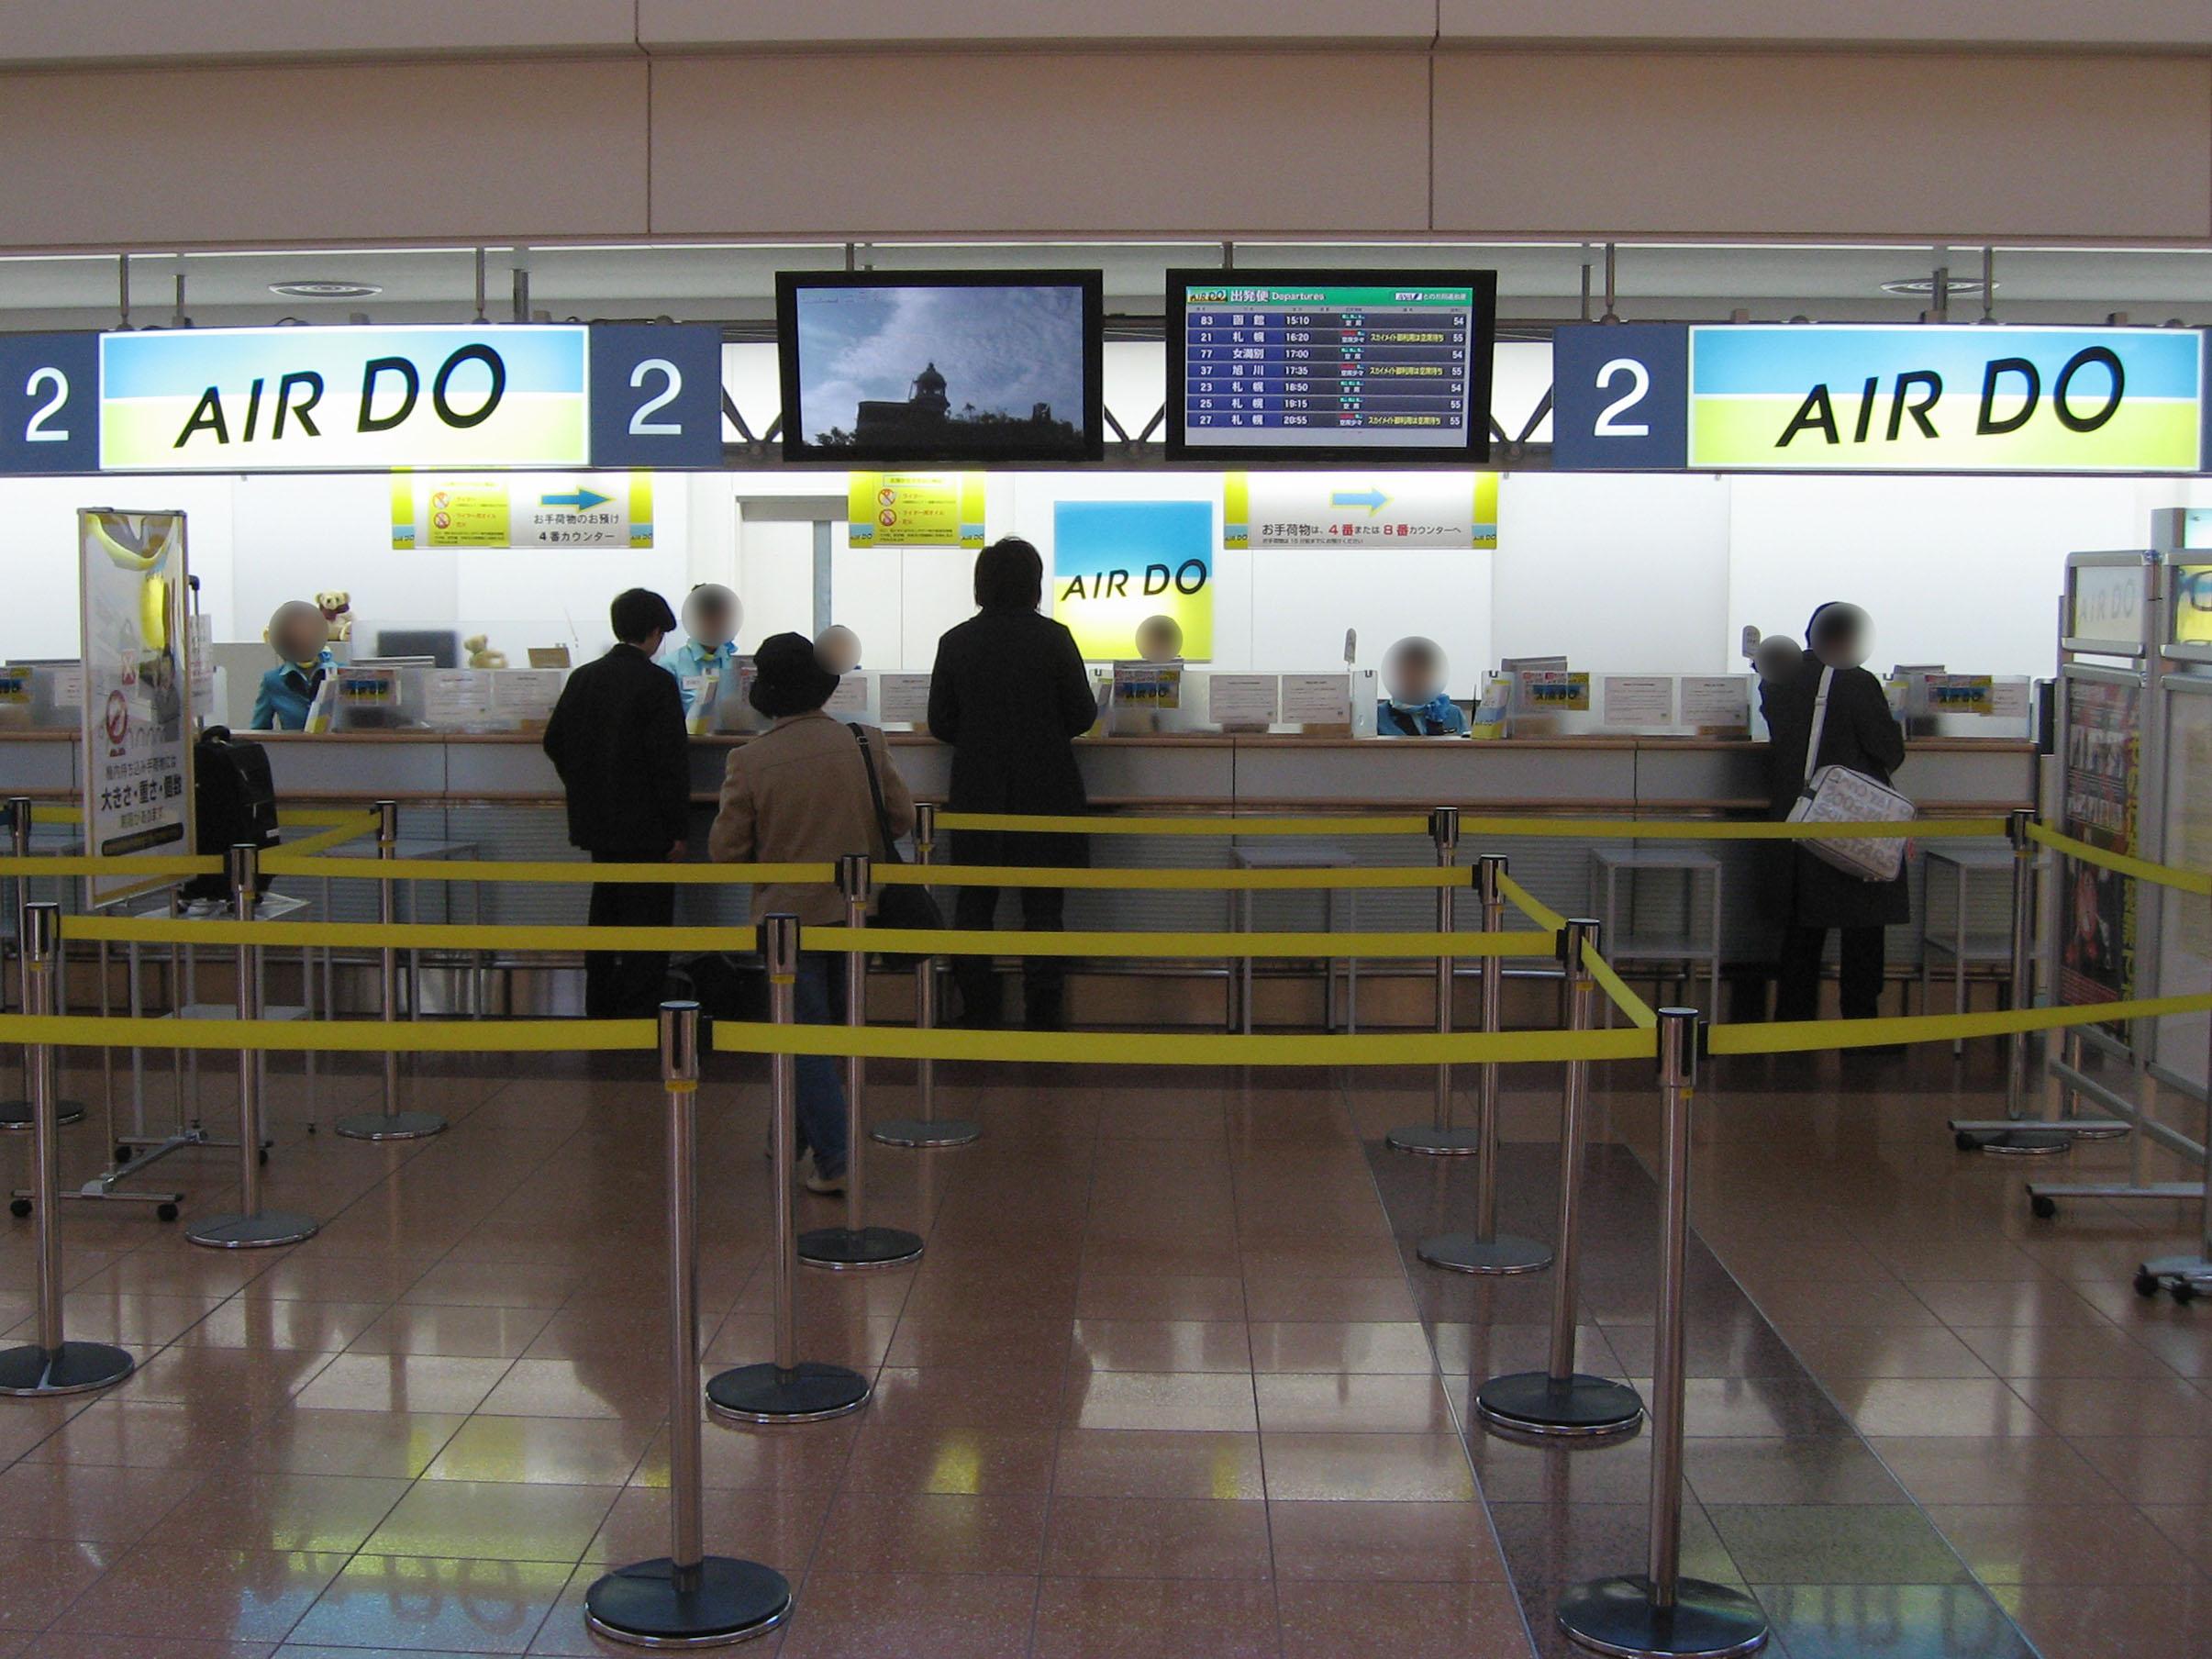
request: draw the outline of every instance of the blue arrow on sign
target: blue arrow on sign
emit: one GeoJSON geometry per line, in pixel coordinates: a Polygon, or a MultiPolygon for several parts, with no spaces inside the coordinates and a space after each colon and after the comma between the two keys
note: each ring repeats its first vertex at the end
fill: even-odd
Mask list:
{"type": "Polygon", "coordinates": [[[1366,507],[1372,518],[1387,504],[1389,498],[1378,489],[1371,486],[1363,491],[1336,491],[1331,494],[1331,507],[1366,507]]]}
{"type": "Polygon", "coordinates": [[[559,507],[566,507],[578,512],[585,511],[607,502],[612,497],[580,487],[571,494],[541,495],[541,506],[559,507]]]}

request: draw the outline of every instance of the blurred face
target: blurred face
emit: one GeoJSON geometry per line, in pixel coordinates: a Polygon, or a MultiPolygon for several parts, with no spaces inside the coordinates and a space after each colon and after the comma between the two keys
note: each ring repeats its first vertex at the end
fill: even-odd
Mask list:
{"type": "Polygon", "coordinates": [[[720,585],[706,585],[695,589],[686,598],[682,618],[687,637],[704,646],[717,650],[733,638],[739,623],[739,607],[735,594],[720,585]]]}
{"type": "Polygon", "coordinates": [[[320,609],[304,601],[288,601],[279,607],[271,618],[268,637],[272,651],[285,662],[301,662],[315,660],[327,642],[328,628],[320,609]]]}
{"type": "Polygon", "coordinates": [[[1385,655],[1382,670],[1384,687],[1393,701],[1405,707],[1420,707],[1432,701],[1443,692],[1448,668],[1442,651],[1430,640],[1410,636],[1395,643],[1385,655]]]}
{"type": "Polygon", "coordinates": [[[1864,611],[1852,605],[1835,605],[1820,614],[1809,643],[1818,660],[1828,667],[1842,669],[1860,666],[1871,652],[1871,621],[1864,611]]]}
{"type": "Polygon", "coordinates": [[[825,670],[840,675],[850,673],[859,666],[861,657],[861,644],[858,635],[843,625],[832,625],[822,631],[816,643],[817,660],[825,670]]]}
{"type": "Polygon", "coordinates": [[[1156,614],[1141,622],[1136,631],[1136,642],[1140,659],[1149,662],[1169,662],[1179,657],[1183,644],[1183,634],[1179,624],[1173,618],[1156,614]]]}
{"type": "Polygon", "coordinates": [[[1800,661],[1800,650],[1795,640],[1786,636],[1773,635],[1764,637],[1756,648],[1753,660],[1756,674],[1762,682],[1773,683],[1787,679],[1795,672],[1800,661]]]}

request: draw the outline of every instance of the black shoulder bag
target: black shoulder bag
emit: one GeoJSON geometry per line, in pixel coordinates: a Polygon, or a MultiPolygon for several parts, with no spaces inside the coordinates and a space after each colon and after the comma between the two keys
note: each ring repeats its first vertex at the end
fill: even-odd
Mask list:
{"type": "MultiPolygon", "coordinates": [[[[900,930],[942,930],[946,924],[933,896],[924,886],[903,885],[883,885],[876,891],[875,925],[900,930]]],[[[870,789],[876,823],[884,851],[885,863],[904,863],[890,825],[877,767],[863,729],[856,723],[848,727],[859,745],[870,789]]],[[[882,960],[892,966],[911,966],[925,959],[920,953],[883,952],[882,960]]]]}

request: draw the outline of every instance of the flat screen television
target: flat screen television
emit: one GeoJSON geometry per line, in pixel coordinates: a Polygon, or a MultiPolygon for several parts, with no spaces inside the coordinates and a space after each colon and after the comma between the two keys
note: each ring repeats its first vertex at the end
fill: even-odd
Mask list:
{"type": "Polygon", "coordinates": [[[785,459],[844,462],[1063,462],[1098,459],[1103,452],[1101,275],[1096,271],[895,272],[778,273],[778,326],[785,459]]]}
{"type": "Polygon", "coordinates": [[[1489,456],[1490,388],[1495,321],[1495,272],[1313,269],[1231,271],[1169,270],[1165,313],[1168,379],[1167,444],[1171,458],[1195,460],[1483,462],[1489,456]]]}

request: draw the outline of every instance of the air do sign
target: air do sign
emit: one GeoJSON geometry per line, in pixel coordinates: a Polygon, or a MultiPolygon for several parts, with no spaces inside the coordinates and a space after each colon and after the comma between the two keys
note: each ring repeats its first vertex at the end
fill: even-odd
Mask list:
{"type": "Polygon", "coordinates": [[[2200,470],[2206,450],[2206,335],[2192,329],[1991,327],[1731,326],[1641,327],[1563,328],[1555,343],[1556,464],[1576,467],[1679,467],[1730,470],[2080,473],[2184,473],[2200,470]]]}

